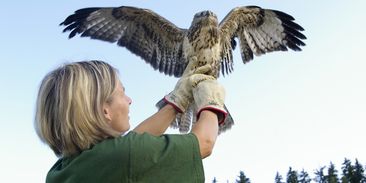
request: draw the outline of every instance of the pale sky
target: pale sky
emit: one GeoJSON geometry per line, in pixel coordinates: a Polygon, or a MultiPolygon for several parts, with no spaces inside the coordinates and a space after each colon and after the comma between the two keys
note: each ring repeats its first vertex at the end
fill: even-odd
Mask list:
{"type": "MultiPolygon", "coordinates": [[[[195,13],[204,10],[210,10],[216,13],[220,21],[233,8],[238,6],[255,5],[270,9],[280,10],[292,15],[305,29],[304,33],[308,38],[302,52],[279,52],[266,54],[245,65],[241,61],[239,50],[235,50],[234,73],[218,79],[226,88],[226,103],[236,123],[231,130],[219,135],[213,154],[203,161],[205,170],[206,182],[210,183],[215,176],[219,182],[234,182],[241,169],[253,183],[264,183],[273,182],[277,171],[285,177],[290,165],[295,170],[305,169],[312,177],[315,169],[333,162],[338,170],[345,157],[353,160],[357,157],[361,164],[366,165],[365,127],[366,119],[366,64],[363,58],[366,39],[365,12],[366,0],[342,1],[327,0],[319,1],[302,0],[294,1],[238,1],[230,0],[220,1],[200,0],[168,1],[158,0],[145,2],[133,0],[118,1],[78,0],[48,1],[44,0],[28,1],[0,1],[2,22],[0,32],[1,38],[0,98],[1,148],[1,167],[0,182],[44,182],[47,172],[57,159],[49,148],[40,142],[33,128],[36,94],[41,80],[47,72],[65,62],[95,59],[107,61],[120,70],[121,79],[128,94],[133,100],[130,111],[130,121],[133,128],[140,122],[156,112],[155,103],[173,88],[177,79],[166,76],[154,70],[142,60],[125,49],[106,42],[77,37],[69,40],[58,24],[77,9],[88,7],[128,5],[151,9],[182,28],[188,28],[195,13]]],[[[168,133],[178,133],[175,129],[168,133]]]]}

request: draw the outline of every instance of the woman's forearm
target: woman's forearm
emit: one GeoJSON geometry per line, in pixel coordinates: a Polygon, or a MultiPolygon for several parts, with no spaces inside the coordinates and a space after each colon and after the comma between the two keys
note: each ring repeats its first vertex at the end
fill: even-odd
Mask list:
{"type": "Polygon", "coordinates": [[[142,133],[146,132],[156,136],[159,136],[163,134],[170,125],[173,120],[174,120],[177,113],[177,111],[170,105],[166,105],[160,110],[139,124],[133,131],[137,132],[138,133],[142,133]]]}
{"type": "Polygon", "coordinates": [[[200,117],[196,124],[193,127],[191,132],[196,135],[197,138],[199,142],[199,146],[202,159],[210,155],[213,149],[218,133],[218,118],[216,114],[216,113],[206,110],[205,110],[201,112],[200,117]]]}

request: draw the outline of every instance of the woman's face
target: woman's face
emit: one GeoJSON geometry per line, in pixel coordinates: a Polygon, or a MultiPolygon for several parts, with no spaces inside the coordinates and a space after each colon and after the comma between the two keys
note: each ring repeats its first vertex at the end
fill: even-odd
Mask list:
{"type": "Polygon", "coordinates": [[[126,95],[125,93],[125,89],[121,83],[120,81],[119,81],[114,92],[112,94],[110,99],[104,106],[104,111],[105,115],[109,122],[109,123],[113,129],[117,131],[122,133],[122,134],[129,130],[130,126],[129,121],[129,107],[132,102],[131,98],[126,95]]]}

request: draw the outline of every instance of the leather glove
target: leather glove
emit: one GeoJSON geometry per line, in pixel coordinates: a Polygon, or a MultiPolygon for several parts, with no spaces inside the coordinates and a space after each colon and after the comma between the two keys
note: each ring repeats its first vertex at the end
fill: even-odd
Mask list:
{"type": "Polygon", "coordinates": [[[207,79],[197,84],[197,86],[193,88],[193,94],[194,100],[198,110],[197,115],[197,119],[199,118],[200,114],[203,110],[209,110],[216,113],[218,117],[219,123],[220,126],[225,120],[227,116],[227,112],[224,107],[225,93],[223,86],[218,83],[216,79],[207,79]]]}
{"type": "MultiPolygon", "coordinates": [[[[188,107],[189,103],[193,100],[192,89],[194,87],[200,82],[206,80],[210,79],[211,80],[215,79],[214,77],[202,74],[202,73],[206,73],[211,70],[211,66],[207,65],[202,66],[197,68],[193,66],[194,62],[190,62],[183,74],[181,78],[180,78],[175,86],[174,90],[164,97],[164,102],[165,102],[173,106],[177,111],[181,113],[185,112],[188,107]]],[[[161,104],[156,104],[159,105],[161,104]]]]}

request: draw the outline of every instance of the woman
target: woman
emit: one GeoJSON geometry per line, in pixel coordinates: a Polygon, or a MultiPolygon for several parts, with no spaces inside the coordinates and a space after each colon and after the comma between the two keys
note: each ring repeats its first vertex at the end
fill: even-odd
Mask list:
{"type": "Polygon", "coordinates": [[[224,95],[224,89],[214,78],[200,73],[205,73],[205,68],[191,69],[183,75],[172,92],[165,97],[166,105],[131,131],[125,134],[130,128],[128,112],[132,101],[125,93],[124,87],[118,78],[117,70],[103,61],[84,61],[64,65],[52,71],[46,75],[41,84],[37,100],[35,128],[40,139],[50,146],[59,159],[47,174],[46,181],[51,183],[62,182],[152,182],[204,182],[202,159],[211,154],[218,132],[218,119],[223,120],[227,112],[223,109],[224,95]],[[178,112],[183,112],[187,107],[186,100],[194,100],[199,109],[196,123],[192,128],[191,133],[182,135],[163,135],[178,112]]]}

